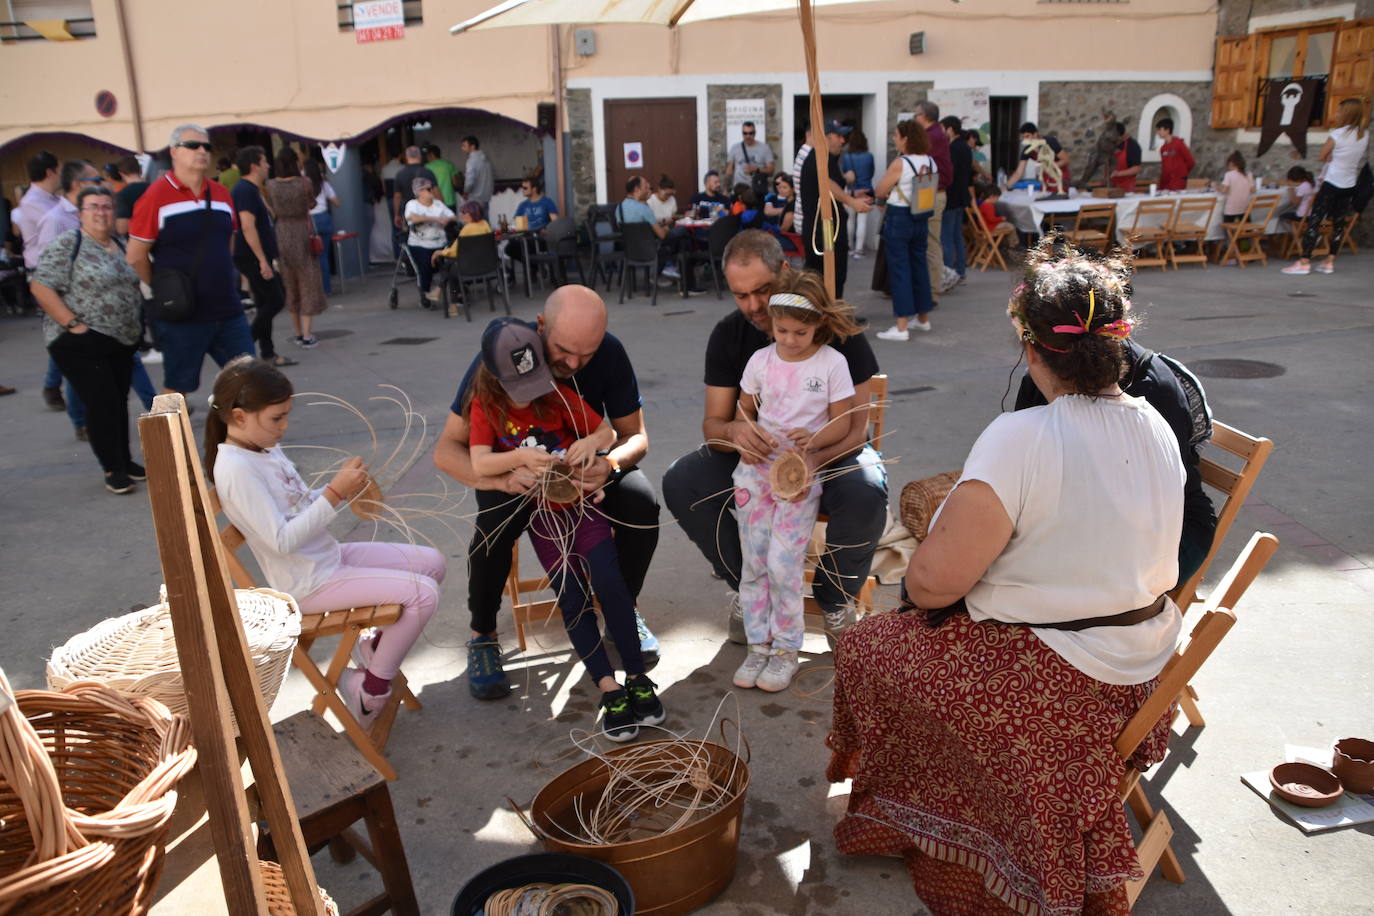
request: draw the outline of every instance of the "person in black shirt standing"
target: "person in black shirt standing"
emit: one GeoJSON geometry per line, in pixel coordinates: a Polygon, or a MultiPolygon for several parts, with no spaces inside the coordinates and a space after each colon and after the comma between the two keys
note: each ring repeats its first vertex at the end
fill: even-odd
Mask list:
{"type": "MultiPolygon", "coordinates": [[[[837,204],[830,215],[835,216],[834,228],[835,298],[842,299],[847,274],[848,252],[847,217],[846,206],[858,213],[866,212],[872,208],[869,198],[851,196],[844,191],[845,180],[838,158],[851,129],[831,120],[825,124],[825,139],[828,151],[828,183],[837,204]]],[[[824,244],[817,218],[820,190],[817,180],[815,159],[816,153],[809,131],[806,139],[810,150],[802,161],[799,178],[799,184],[803,218],[803,235],[806,267],[821,273],[824,269],[823,251],[824,244]]]]}
{"type": "Polygon", "coordinates": [[[295,365],[298,361],[276,353],[271,332],[273,319],[285,304],[284,287],[274,264],[279,256],[273,217],[263,198],[262,190],[268,178],[269,168],[265,150],[259,146],[246,146],[239,150],[235,161],[241,177],[230,192],[237,218],[237,230],[234,237],[233,257],[235,266],[248,283],[256,310],[251,332],[261,357],[278,367],[295,365]]]}
{"type": "Polygon", "coordinates": [[[950,154],[952,169],[952,177],[947,192],[946,206],[941,227],[942,254],[944,266],[956,272],[962,282],[968,268],[963,226],[965,208],[971,205],[970,188],[972,177],[972,151],[964,137],[961,121],[957,116],[949,116],[942,119],[940,123],[950,141],[950,154]]]}

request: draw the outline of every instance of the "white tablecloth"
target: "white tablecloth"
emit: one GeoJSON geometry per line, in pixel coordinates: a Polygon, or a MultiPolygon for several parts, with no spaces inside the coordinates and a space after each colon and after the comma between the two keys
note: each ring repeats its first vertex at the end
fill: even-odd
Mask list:
{"type": "MultiPolygon", "coordinates": [[[[1116,204],[1116,231],[1119,243],[1126,244],[1128,234],[1134,224],[1136,211],[1142,201],[1155,200],[1212,199],[1216,201],[1206,235],[1207,240],[1221,240],[1226,237],[1222,227],[1222,195],[1210,192],[1186,192],[1164,193],[1152,198],[1147,194],[1132,194],[1113,199],[1107,199],[1081,195],[1075,198],[1054,200],[1046,199],[1031,200],[1027,191],[1014,191],[1003,194],[1001,201],[1006,206],[1017,229],[1023,232],[1039,235],[1044,218],[1050,214],[1071,214],[1088,204],[1111,203],[1116,204]]],[[[1286,208],[1280,205],[1266,230],[1271,233],[1280,231],[1278,214],[1286,208]]],[[[1162,225],[1165,215],[1148,217],[1141,226],[1162,225]]],[[[1269,190],[1261,193],[1273,193],[1269,190]]]]}

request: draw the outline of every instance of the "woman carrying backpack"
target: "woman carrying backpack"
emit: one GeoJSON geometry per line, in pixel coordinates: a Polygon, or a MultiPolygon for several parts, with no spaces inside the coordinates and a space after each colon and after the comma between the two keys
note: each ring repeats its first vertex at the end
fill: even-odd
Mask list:
{"type": "Polygon", "coordinates": [[[937,164],[929,155],[929,137],[913,118],[898,123],[892,137],[899,154],[889,166],[875,190],[875,197],[887,203],[882,231],[886,264],[891,289],[895,326],[876,335],[882,340],[908,341],[910,327],[923,331],[930,331],[929,314],[933,307],[930,272],[927,263],[927,224],[930,216],[913,214],[911,202],[918,194],[918,184],[937,173],[937,164]]]}

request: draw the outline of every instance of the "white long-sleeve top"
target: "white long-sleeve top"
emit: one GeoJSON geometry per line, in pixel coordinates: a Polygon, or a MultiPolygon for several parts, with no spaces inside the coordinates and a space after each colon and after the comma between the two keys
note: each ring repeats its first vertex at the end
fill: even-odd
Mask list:
{"type": "Polygon", "coordinates": [[[337,509],[323,496],[323,489],[311,490],[279,447],[260,452],[244,449],[225,442],[218,449],[212,474],[225,515],[244,536],[269,585],[300,600],[322,587],[341,565],[339,542],[326,530],[337,509]]]}

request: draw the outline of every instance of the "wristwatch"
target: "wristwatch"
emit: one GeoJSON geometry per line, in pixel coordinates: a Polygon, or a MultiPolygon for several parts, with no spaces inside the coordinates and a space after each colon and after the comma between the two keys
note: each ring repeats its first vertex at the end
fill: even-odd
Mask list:
{"type": "Polygon", "coordinates": [[[64,325],[65,329],[70,330],[74,329],[78,325],[84,324],[84,321],[78,317],[75,317],[64,325]]]}
{"type": "Polygon", "coordinates": [[[611,472],[608,478],[608,482],[618,481],[623,475],[623,471],[618,461],[608,454],[604,456],[611,467],[611,472]]]}

